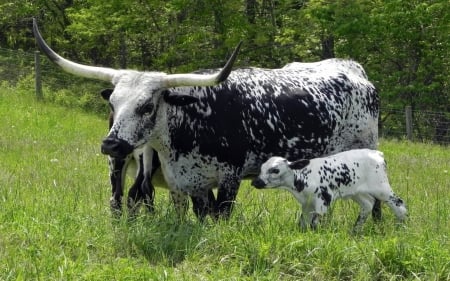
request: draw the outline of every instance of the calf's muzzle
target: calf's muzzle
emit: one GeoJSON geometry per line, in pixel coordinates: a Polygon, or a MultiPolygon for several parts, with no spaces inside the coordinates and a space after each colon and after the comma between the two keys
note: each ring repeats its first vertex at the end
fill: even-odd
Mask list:
{"type": "Polygon", "coordinates": [[[134,147],[127,142],[123,140],[115,138],[109,137],[108,137],[103,140],[101,147],[101,152],[112,157],[121,158],[123,158],[133,152],[134,148],[134,147]]]}
{"type": "Polygon", "coordinates": [[[251,183],[255,188],[261,189],[266,187],[266,183],[260,178],[258,177],[254,179],[253,179],[251,183]]]}

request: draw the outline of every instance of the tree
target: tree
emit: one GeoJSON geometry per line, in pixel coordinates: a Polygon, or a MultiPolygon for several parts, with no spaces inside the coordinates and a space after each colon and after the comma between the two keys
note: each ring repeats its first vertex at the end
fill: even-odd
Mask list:
{"type": "Polygon", "coordinates": [[[416,1],[398,0],[388,2],[373,9],[371,17],[372,35],[367,43],[372,46],[370,54],[370,67],[375,71],[373,76],[381,89],[384,104],[411,105],[416,108],[438,110],[450,110],[448,82],[449,74],[450,35],[449,28],[450,17],[448,13],[450,6],[449,1],[416,1]]]}
{"type": "Polygon", "coordinates": [[[437,110],[449,110],[449,79],[450,29],[449,25],[450,19],[450,3],[444,0],[434,1],[412,1],[406,0],[384,1],[351,1],[347,0],[333,1],[311,0],[303,3],[299,9],[291,9],[283,13],[283,22],[276,39],[282,45],[293,49],[292,54],[285,53],[288,58],[308,61],[334,57],[352,58],[363,64],[371,79],[379,89],[383,106],[390,105],[400,106],[411,105],[417,108],[437,110]]]}
{"type": "Polygon", "coordinates": [[[167,1],[117,0],[26,0],[22,1],[5,1],[0,6],[0,47],[28,50],[36,49],[31,30],[31,19],[36,16],[45,37],[52,47],[64,56],[89,64],[172,72],[184,72],[202,68],[220,67],[233,48],[240,40],[245,40],[237,65],[246,65],[266,67],[279,67],[290,61],[313,61],[333,57],[351,58],[361,63],[374,83],[379,89],[383,106],[390,105],[400,106],[411,105],[417,108],[448,111],[450,106],[449,90],[450,48],[450,2],[446,0],[362,0],[358,1],[344,0],[228,0],[171,0],[167,1]]]}

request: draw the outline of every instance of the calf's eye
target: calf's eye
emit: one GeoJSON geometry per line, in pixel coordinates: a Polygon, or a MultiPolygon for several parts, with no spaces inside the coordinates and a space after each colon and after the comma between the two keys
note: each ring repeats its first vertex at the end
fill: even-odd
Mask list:
{"type": "Polygon", "coordinates": [[[268,171],[272,174],[279,174],[280,170],[276,168],[273,168],[268,171]]]}

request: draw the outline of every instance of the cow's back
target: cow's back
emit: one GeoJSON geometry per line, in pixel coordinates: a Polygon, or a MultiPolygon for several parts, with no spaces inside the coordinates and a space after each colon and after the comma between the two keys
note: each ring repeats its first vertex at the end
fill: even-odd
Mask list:
{"type": "Polygon", "coordinates": [[[170,138],[172,149],[180,156],[187,155],[193,151],[201,157],[209,159],[208,163],[197,163],[201,165],[214,165],[224,163],[237,168],[244,174],[256,173],[260,165],[271,156],[278,155],[290,159],[313,158],[355,148],[377,148],[378,95],[373,85],[368,81],[350,71],[346,73],[339,68],[325,72],[320,69],[310,70],[293,68],[272,70],[254,68],[234,70],[226,82],[214,87],[174,88],[175,91],[200,97],[198,102],[188,106],[170,109],[169,123],[170,138]]]}

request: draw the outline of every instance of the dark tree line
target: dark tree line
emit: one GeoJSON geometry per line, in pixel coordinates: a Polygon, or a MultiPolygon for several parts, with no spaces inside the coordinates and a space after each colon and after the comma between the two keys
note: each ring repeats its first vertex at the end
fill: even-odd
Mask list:
{"type": "Polygon", "coordinates": [[[379,87],[383,106],[398,106],[411,105],[416,109],[425,109],[437,111],[450,111],[449,83],[450,79],[450,2],[446,0],[427,1],[409,0],[382,1],[366,0],[359,1],[337,0],[226,0],[78,0],[15,0],[0,3],[0,47],[28,51],[36,49],[31,30],[31,19],[37,17],[44,36],[55,50],[73,60],[90,64],[171,72],[184,72],[202,68],[219,67],[229,53],[241,39],[245,42],[237,64],[243,66],[278,67],[292,61],[313,61],[333,57],[352,58],[363,64],[370,78],[379,87]]]}

